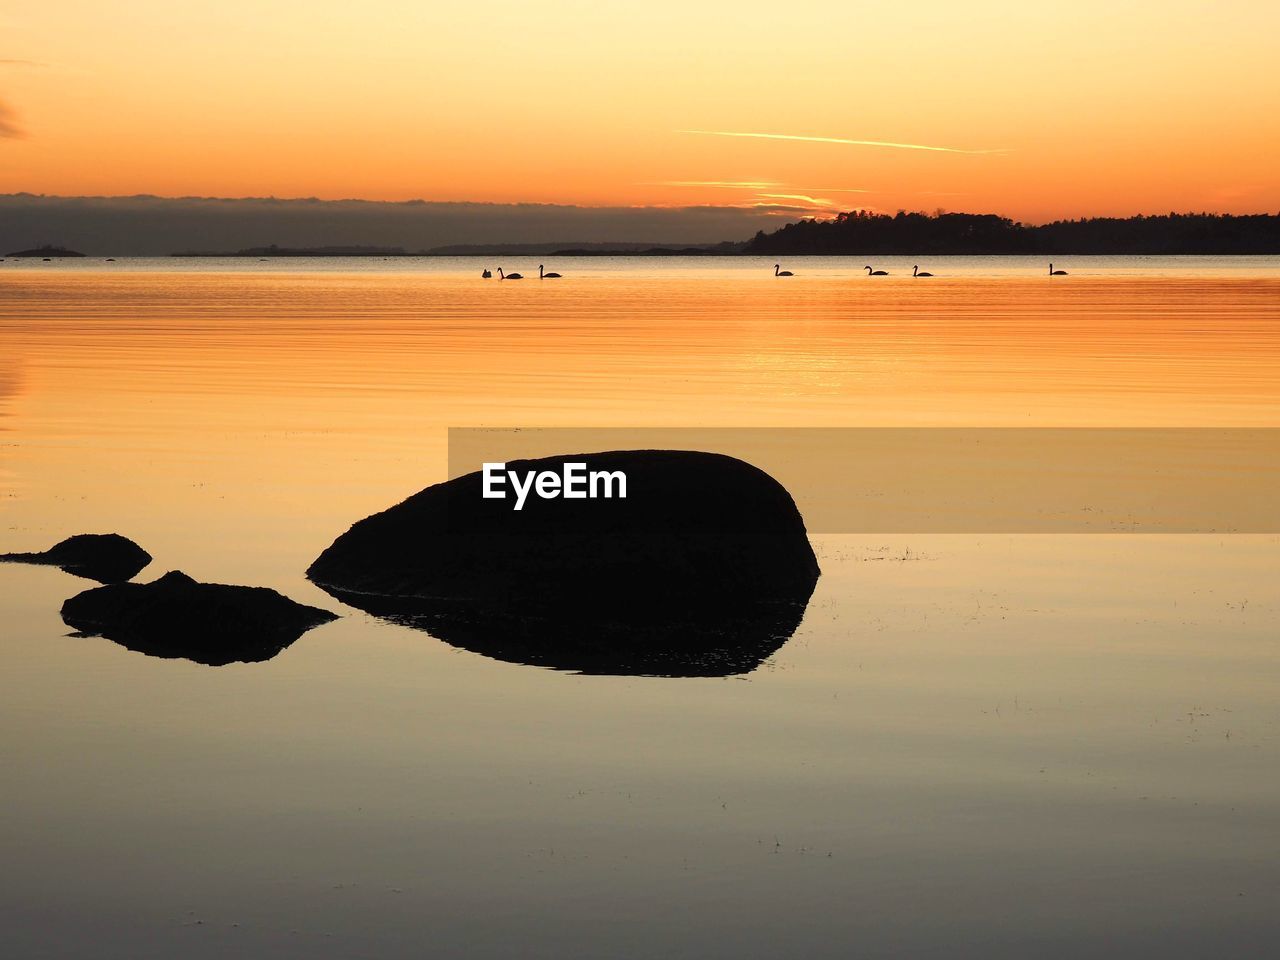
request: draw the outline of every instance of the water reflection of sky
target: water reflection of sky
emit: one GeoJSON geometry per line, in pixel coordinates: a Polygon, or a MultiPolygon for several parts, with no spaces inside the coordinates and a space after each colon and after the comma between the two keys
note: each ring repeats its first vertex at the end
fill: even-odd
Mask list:
{"type": "Polygon", "coordinates": [[[753,673],[729,678],[586,677],[492,659],[336,604],[302,577],[307,564],[352,522],[444,477],[448,426],[1265,425],[1280,423],[1280,344],[1274,280],[1113,280],[1072,286],[976,279],[938,287],[659,281],[510,289],[442,276],[147,274],[99,275],[14,273],[0,306],[9,389],[25,391],[6,421],[4,462],[16,479],[0,510],[0,549],[42,549],[69,533],[121,531],[155,555],[145,579],[178,568],[199,579],[270,586],[301,602],[344,612],[267,662],[217,667],[147,657],[100,638],[69,637],[57,611],[84,584],[50,567],[0,566],[0,744],[7,808],[0,825],[0,943],[10,955],[100,956],[105,942],[132,956],[728,956],[1025,956],[1245,954],[1276,938],[1277,824],[1277,537],[847,535],[815,538],[823,575],[794,636],[753,673]]]}

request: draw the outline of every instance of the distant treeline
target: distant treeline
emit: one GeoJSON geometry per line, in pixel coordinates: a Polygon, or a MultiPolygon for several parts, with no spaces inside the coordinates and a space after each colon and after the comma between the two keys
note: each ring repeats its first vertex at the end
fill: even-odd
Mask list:
{"type": "Polygon", "coordinates": [[[1025,225],[993,214],[938,213],[933,215],[901,212],[893,215],[858,212],[843,213],[830,220],[807,220],[789,224],[771,233],[758,232],[743,251],[750,254],[895,254],[906,255],[929,254],[1280,254],[1280,215],[1260,214],[1253,215],[1179,214],[1058,221],[1038,226],[1025,225]]]}

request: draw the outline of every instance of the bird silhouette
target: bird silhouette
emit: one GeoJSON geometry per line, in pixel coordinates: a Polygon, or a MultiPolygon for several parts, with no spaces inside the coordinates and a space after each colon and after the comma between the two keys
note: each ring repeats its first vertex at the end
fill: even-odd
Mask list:
{"type": "Polygon", "coordinates": [[[1067,271],[1063,270],[1054,270],[1052,262],[1049,265],[1049,276],[1063,276],[1068,275],[1067,271]]]}
{"type": "Polygon", "coordinates": [[[504,274],[503,270],[500,266],[498,269],[500,280],[519,280],[524,278],[520,273],[504,274]]]}
{"type": "Polygon", "coordinates": [[[775,264],[775,277],[790,277],[795,275],[790,271],[780,271],[780,264],[775,264]]]}
{"type": "Polygon", "coordinates": [[[486,267],[482,272],[482,278],[487,279],[492,277],[492,272],[486,267]]]}
{"type": "Polygon", "coordinates": [[[554,272],[543,273],[544,267],[540,263],[539,270],[540,279],[552,279],[561,278],[561,274],[554,272]]]}
{"type": "Polygon", "coordinates": [[[869,276],[884,276],[888,275],[887,271],[879,270],[874,270],[870,265],[864,267],[865,270],[867,270],[869,276]]]}
{"type": "Polygon", "coordinates": [[[913,267],[913,277],[923,277],[925,278],[934,276],[933,274],[928,272],[919,272],[918,264],[913,267]]]}

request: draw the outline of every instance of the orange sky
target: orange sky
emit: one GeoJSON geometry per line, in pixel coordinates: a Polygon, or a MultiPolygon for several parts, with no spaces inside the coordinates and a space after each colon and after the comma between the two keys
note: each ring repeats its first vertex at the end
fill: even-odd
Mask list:
{"type": "Polygon", "coordinates": [[[1280,5],[1269,2],[1078,2],[1070,4],[921,0],[909,6],[814,0],[774,3],[657,0],[641,4],[554,0],[474,4],[389,0],[195,4],[64,0],[56,4],[11,5],[0,17],[0,192],[470,200],[655,205],[782,203],[817,212],[851,208],[997,211],[1032,222],[1066,216],[1202,209],[1235,212],[1280,211],[1280,73],[1273,64],[1280,5]],[[836,140],[950,148],[925,150],[836,140]]]}

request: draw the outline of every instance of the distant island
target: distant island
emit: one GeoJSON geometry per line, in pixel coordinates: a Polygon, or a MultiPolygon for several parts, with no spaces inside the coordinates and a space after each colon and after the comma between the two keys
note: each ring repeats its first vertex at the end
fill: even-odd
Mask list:
{"type": "Polygon", "coordinates": [[[760,232],[742,248],[746,254],[885,255],[965,254],[1114,254],[1119,255],[1280,254],[1280,214],[1232,215],[1196,213],[1057,221],[1039,226],[1025,225],[994,214],[938,213],[932,214],[899,212],[893,215],[854,211],[826,220],[810,219],[792,223],[770,233],[760,232]]]}
{"type": "Polygon", "coordinates": [[[85,257],[83,253],[56,246],[47,245],[38,248],[34,248],[8,253],[5,257],[20,258],[74,258],[85,257]]]}

